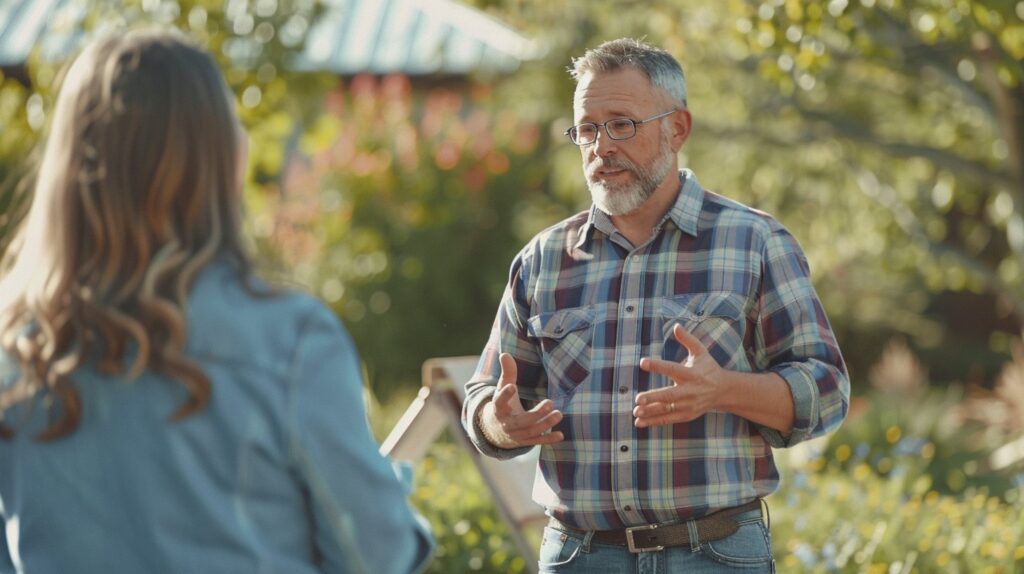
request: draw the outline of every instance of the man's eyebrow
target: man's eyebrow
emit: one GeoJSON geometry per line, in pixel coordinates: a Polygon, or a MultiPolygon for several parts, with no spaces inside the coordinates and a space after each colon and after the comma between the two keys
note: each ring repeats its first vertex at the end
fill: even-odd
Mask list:
{"type": "MultiPolygon", "coordinates": [[[[618,119],[640,119],[631,112],[627,112],[619,108],[615,108],[606,114],[606,119],[601,121],[608,121],[618,119]]],[[[591,114],[581,114],[577,123],[582,121],[593,122],[591,114]]]]}

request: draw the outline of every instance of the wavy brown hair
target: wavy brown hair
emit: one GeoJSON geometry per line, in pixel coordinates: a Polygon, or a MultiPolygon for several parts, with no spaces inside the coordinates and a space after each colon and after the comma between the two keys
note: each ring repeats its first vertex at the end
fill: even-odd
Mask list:
{"type": "Polygon", "coordinates": [[[0,346],[20,364],[20,381],[0,391],[0,413],[16,402],[45,393],[51,420],[37,438],[47,441],[73,432],[80,422],[82,406],[70,375],[85,362],[94,363],[99,373],[135,377],[148,368],[178,381],[188,390],[188,398],[172,415],[173,421],[201,410],[209,400],[210,384],[206,374],[183,354],[186,338],[185,312],[188,292],[199,271],[214,259],[229,258],[247,277],[251,266],[240,239],[240,128],[229,91],[213,58],[175,31],[144,31],[93,41],[66,71],[37,173],[31,208],[3,260],[4,277],[0,280],[0,346]]]}

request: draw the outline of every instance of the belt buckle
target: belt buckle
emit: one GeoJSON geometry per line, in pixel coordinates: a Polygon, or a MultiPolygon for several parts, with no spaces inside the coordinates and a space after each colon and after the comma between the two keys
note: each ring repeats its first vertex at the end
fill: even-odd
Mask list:
{"type": "Polygon", "coordinates": [[[664,550],[664,546],[657,546],[638,548],[635,544],[633,536],[634,531],[645,530],[653,530],[659,527],[656,523],[655,524],[640,526],[626,528],[625,532],[628,549],[631,553],[650,552],[655,552],[664,550]]]}

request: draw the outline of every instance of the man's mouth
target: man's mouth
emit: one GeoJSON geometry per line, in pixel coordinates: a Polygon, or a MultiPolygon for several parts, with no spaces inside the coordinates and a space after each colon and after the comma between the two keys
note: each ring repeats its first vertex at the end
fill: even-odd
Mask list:
{"type": "Polygon", "coordinates": [[[592,171],[592,177],[595,178],[605,179],[614,178],[629,173],[629,170],[623,167],[600,167],[592,171]]]}

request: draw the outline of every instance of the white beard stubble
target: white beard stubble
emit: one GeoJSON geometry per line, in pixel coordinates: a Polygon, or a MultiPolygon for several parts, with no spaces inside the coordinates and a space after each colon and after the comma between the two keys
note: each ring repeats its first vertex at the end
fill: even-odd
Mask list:
{"type": "Polygon", "coordinates": [[[670,171],[673,153],[667,139],[663,137],[658,156],[650,166],[641,167],[626,158],[612,157],[598,158],[586,167],[586,178],[593,202],[601,210],[611,216],[627,215],[637,210],[654,192],[670,171]],[[597,180],[596,175],[598,169],[625,169],[634,176],[632,181],[613,183],[597,180]]]}

